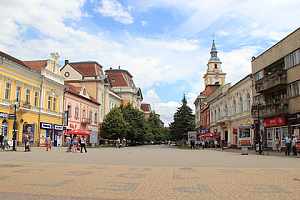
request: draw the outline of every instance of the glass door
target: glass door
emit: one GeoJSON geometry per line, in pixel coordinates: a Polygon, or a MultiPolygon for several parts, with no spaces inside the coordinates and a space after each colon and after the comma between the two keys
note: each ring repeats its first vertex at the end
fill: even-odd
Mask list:
{"type": "Polygon", "coordinates": [[[274,134],[274,129],[272,128],[268,128],[266,129],[267,137],[267,143],[268,147],[272,147],[274,143],[274,138],[273,140],[274,134]]]}
{"type": "Polygon", "coordinates": [[[285,137],[287,137],[288,133],[288,127],[282,127],[281,132],[282,130],[281,135],[281,146],[283,147],[287,146],[285,144],[285,137]]]}

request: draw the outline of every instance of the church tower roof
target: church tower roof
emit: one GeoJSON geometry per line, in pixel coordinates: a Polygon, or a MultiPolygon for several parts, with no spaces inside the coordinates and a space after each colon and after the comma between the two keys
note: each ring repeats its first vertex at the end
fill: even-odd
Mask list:
{"type": "Polygon", "coordinates": [[[210,55],[211,53],[211,59],[210,57],[209,63],[212,62],[217,63],[221,63],[221,62],[217,55],[218,52],[216,47],[215,46],[214,40],[213,39],[213,44],[212,45],[210,55]]]}

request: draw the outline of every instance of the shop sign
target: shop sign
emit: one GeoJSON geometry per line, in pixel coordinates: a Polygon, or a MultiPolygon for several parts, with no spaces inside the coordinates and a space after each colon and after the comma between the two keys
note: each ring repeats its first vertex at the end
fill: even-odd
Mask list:
{"type": "Polygon", "coordinates": [[[52,124],[48,123],[41,122],[40,124],[40,128],[45,129],[52,129],[52,124]]]}
{"type": "Polygon", "coordinates": [[[17,118],[17,114],[9,114],[8,117],[9,120],[16,120],[17,118]]]}
{"type": "Polygon", "coordinates": [[[205,129],[205,133],[209,133],[211,131],[209,129],[205,129]]]}
{"type": "Polygon", "coordinates": [[[295,113],[297,114],[292,114],[288,116],[288,121],[296,121],[300,120],[300,113],[295,113]]]}
{"type": "Polygon", "coordinates": [[[275,118],[265,119],[264,120],[264,127],[268,127],[279,126],[286,125],[286,123],[285,116],[275,116],[275,118]]]}
{"type": "Polygon", "coordinates": [[[57,130],[62,131],[63,130],[63,126],[61,125],[53,124],[54,128],[54,130],[57,130]]]}
{"type": "Polygon", "coordinates": [[[6,113],[0,112],[0,117],[4,118],[8,118],[8,113],[6,113]]]}
{"type": "Polygon", "coordinates": [[[251,129],[255,129],[255,124],[251,124],[251,129]]]}

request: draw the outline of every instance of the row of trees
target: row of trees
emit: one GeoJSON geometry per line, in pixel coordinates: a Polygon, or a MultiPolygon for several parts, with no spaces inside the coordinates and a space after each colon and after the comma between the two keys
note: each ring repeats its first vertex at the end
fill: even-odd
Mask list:
{"type": "Polygon", "coordinates": [[[161,127],[160,123],[160,119],[158,117],[155,113],[150,113],[150,117],[146,120],[143,112],[138,109],[133,108],[132,104],[125,105],[127,106],[122,105],[118,107],[111,109],[109,113],[105,116],[103,124],[100,129],[100,133],[102,138],[106,139],[115,140],[118,138],[122,139],[124,136],[127,140],[131,140],[133,143],[138,142],[156,140],[170,140],[169,128],[161,127]]]}

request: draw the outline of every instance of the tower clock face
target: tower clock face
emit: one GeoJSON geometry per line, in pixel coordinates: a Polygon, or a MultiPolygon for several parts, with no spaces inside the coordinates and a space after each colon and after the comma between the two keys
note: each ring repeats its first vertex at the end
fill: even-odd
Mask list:
{"type": "Polygon", "coordinates": [[[218,78],[219,77],[217,73],[215,76],[215,78],[218,78]]]}

